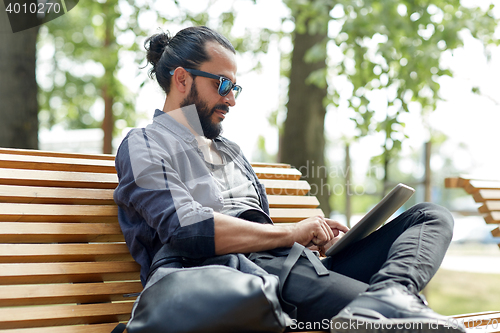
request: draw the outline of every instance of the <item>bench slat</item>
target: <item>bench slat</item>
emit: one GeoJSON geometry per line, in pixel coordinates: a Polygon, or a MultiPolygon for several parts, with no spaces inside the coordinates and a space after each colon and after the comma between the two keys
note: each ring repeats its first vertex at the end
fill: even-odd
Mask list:
{"type": "Polygon", "coordinates": [[[279,180],[274,180],[264,179],[260,181],[265,185],[267,195],[268,194],[283,195],[304,195],[308,193],[311,188],[309,184],[305,181],[297,180],[299,181],[279,180]]]}
{"type": "Polygon", "coordinates": [[[134,300],[134,297],[129,297],[126,295],[141,292],[143,288],[140,281],[125,281],[127,282],[91,283],[61,284],[28,285],[0,286],[0,307],[57,304],[78,303],[82,304],[89,303],[101,303],[113,301],[127,301],[134,300]]]}
{"type": "Polygon", "coordinates": [[[86,154],[67,152],[61,152],[47,151],[27,149],[0,148],[0,154],[26,155],[33,156],[43,156],[65,158],[75,158],[88,159],[109,160],[114,161],[115,157],[114,155],[106,154],[86,154]]]}
{"type": "Polygon", "coordinates": [[[495,212],[497,211],[489,213],[485,216],[485,220],[487,224],[500,224],[500,212],[495,212]]]}
{"type": "Polygon", "coordinates": [[[445,178],[444,183],[445,188],[458,188],[459,178],[457,177],[447,177],[449,178],[445,178]]]}
{"type": "Polygon", "coordinates": [[[102,222],[118,222],[117,215],[118,210],[117,206],[105,205],[63,205],[41,204],[2,203],[0,203],[0,221],[11,222],[9,221],[30,222],[102,222]]]}
{"type": "Polygon", "coordinates": [[[482,330],[480,331],[483,332],[483,326],[489,325],[490,327],[497,323],[496,330],[500,330],[500,311],[493,311],[491,312],[479,313],[460,315],[454,316],[459,322],[463,322],[466,328],[482,330]]]}
{"type": "Polygon", "coordinates": [[[16,263],[0,264],[0,285],[14,284],[63,283],[113,281],[130,280],[138,280],[140,266],[135,262],[129,261],[115,262],[88,262],[68,263],[64,262],[60,263],[16,263]]]}
{"type": "Polygon", "coordinates": [[[52,187],[90,188],[103,189],[112,189],[116,188],[118,181],[117,175],[115,174],[72,172],[56,171],[12,169],[0,169],[0,185],[7,185],[39,186],[52,187]]]}
{"type": "Polygon", "coordinates": [[[256,162],[251,162],[252,167],[262,167],[281,168],[291,168],[290,164],[282,163],[274,163],[256,162]]]}
{"type": "Polygon", "coordinates": [[[480,330],[481,333],[500,333],[500,327],[497,325],[491,326],[493,325],[487,325],[486,323],[486,326],[482,326],[473,328],[466,329],[466,332],[470,333],[477,332],[477,330],[480,330]]]}
{"type": "Polygon", "coordinates": [[[5,333],[107,333],[111,332],[118,323],[116,321],[115,323],[97,324],[86,325],[70,326],[45,327],[33,328],[17,329],[1,330],[0,332],[5,333]]]}
{"type": "Polygon", "coordinates": [[[271,179],[294,180],[300,180],[301,174],[297,169],[285,168],[258,167],[253,167],[254,170],[259,179],[271,179]]]}
{"type": "Polygon", "coordinates": [[[500,181],[500,176],[499,178],[498,173],[495,174],[493,173],[489,174],[483,174],[479,175],[475,174],[462,174],[457,177],[449,177],[445,179],[445,185],[447,181],[448,182],[453,182],[454,179],[458,179],[461,182],[467,183],[468,181],[473,180],[495,181],[500,181]]]}
{"type": "MultiPolygon", "coordinates": [[[[113,189],[117,186],[117,178],[116,174],[108,174],[56,171],[33,170],[0,169],[0,185],[44,186],[49,187],[95,188],[100,189],[102,188],[113,189]]],[[[261,181],[265,186],[269,194],[296,195],[305,195],[311,188],[307,181],[297,180],[262,179],[261,181]]]]}
{"type": "Polygon", "coordinates": [[[478,192],[473,194],[473,199],[474,197],[475,202],[483,202],[487,200],[500,200],[500,190],[479,190],[478,192]]]}
{"type": "MultiPolygon", "coordinates": [[[[72,188],[50,187],[25,186],[9,185],[0,185],[0,202],[17,203],[44,204],[63,204],[86,205],[114,205],[113,194],[114,190],[110,189],[72,188]]],[[[306,208],[314,208],[319,206],[319,202],[315,196],[268,195],[270,206],[274,208],[297,208],[301,207],[306,208]]],[[[273,188],[271,191],[279,192],[279,189],[273,188]]]]}
{"type": "Polygon", "coordinates": [[[123,242],[124,238],[118,223],[53,223],[35,222],[31,223],[15,222],[0,222],[0,243],[14,244],[19,243],[54,243],[61,242],[65,243],[70,242],[123,242]]]}
{"type": "MultiPolygon", "coordinates": [[[[63,153],[43,152],[39,151],[35,153],[27,151],[20,151],[4,149],[0,153],[0,167],[21,169],[40,170],[75,171],[86,172],[90,170],[92,172],[115,173],[114,160],[114,156],[110,155],[92,155],[63,153]]],[[[275,169],[275,171],[267,170],[271,173],[296,175],[301,173],[296,169],[292,169],[289,164],[279,163],[264,163],[254,162],[250,164],[256,169],[275,169]],[[284,169],[289,169],[288,171],[284,171],[284,169]],[[283,169],[280,171],[276,169],[283,169]]]]}
{"type": "Polygon", "coordinates": [[[319,202],[317,198],[313,196],[296,196],[274,195],[269,195],[268,198],[270,208],[315,208],[319,206],[319,202]]]}
{"type": "Polygon", "coordinates": [[[133,302],[122,302],[120,303],[110,303],[90,304],[37,307],[22,308],[0,308],[0,327],[7,329],[36,327],[69,325],[93,323],[114,322],[129,320],[133,302]]]}
{"type": "Polygon", "coordinates": [[[478,208],[479,212],[484,213],[488,213],[494,211],[500,211],[500,201],[486,201],[482,206],[478,208]]]}
{"type": "Polygon", "coordinates": [[[324,215],[321,209],[297,209],[289,208],[285,209],[275,208],[270,210],[270,214],[272,218],[273,222],[280,223],[298,222],[309,217],[318,215],[323,216],[324,215]]]}
{"type": "Polygon", "coordinates": [[[53,157],[45,156],[23,155],[0,154],[0,167],[3,168],[24,169],[35,170],[51,170],[58,171],[81,172],[106,173],[117,173],[113,161],[109,160],[89,159],[73,158],[53,157]]]}
{"type": "MultiPolygon", "coordinates": [[[[16,204],[0,203],[0,220],[7,222],[15,221],[20,222],[67,222],[98,223],[109,222],[107,223],[117,222],[117,206],[97,206],[75,205],[16,204]]],[[[296,209],[292,208],[286,209],[275,208],[270,210],[271,217],[277,222],[289,222],[295,215],[294,221],[298,221],[304,218],[322,213],[320,209],[296,209]]]]}
{"type": "Polygon", "coordinates": [[[500,189],[500,181],[496,181],[476,180],[472,180],[464,187],[467,193],[471,194],[475,193],[479,190],[484,189],[490,189],[488,190],[495,189],[500,189]]]}
{"type": "Polygon", "coordinates": [[[0,263],[59,262],[72,261],[76,262],[87,261],[120,261],[133,260],[125,243],[100,243],[96,244],[0,244],[0,263]]]}
{"type": "Polygon", "coordinates": [[[71,188],[45,187],[25,186],[0,185],[0,202],[19,203],[46,204],[65,204],[88,205],[114,205],[113,194],[113,189],[71,188]]]}

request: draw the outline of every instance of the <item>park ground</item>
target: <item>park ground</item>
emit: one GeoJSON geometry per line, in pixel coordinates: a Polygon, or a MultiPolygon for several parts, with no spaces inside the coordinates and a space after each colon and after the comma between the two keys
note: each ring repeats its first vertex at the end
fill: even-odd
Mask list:
{"type": "Polygon", "coordinates": [[[430,306],[435,311],[444,315],[453,315],[487,311],[500,310],[500,249],[497,244],[487,244],[475,243],[459,244],[454,242],[450,247],[442,266],[426,288],[425,293],[430,306]]]}

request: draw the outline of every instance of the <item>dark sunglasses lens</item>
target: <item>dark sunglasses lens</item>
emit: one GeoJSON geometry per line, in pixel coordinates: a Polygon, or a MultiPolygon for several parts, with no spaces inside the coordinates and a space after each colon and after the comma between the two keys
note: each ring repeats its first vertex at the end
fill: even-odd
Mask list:
{"type": "Polygon", "coordinates": [[[223,79],[220,83],[219,88],[219,94],[222,96],[226,96],[230,91],[232,87],[232,83],[231,81],[227,79],[223,79]]]}

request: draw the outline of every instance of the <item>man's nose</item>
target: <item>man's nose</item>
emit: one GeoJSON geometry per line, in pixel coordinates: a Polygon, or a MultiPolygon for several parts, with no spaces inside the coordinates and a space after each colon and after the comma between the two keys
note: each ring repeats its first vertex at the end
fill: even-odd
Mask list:
{"type": "Polygon", "coordinates": [[[235,93],[234,90],[232,90],[225,96],[224,97],[224,103],[231,107],[235,106],[236,101],[235,97],[235,93]]]}

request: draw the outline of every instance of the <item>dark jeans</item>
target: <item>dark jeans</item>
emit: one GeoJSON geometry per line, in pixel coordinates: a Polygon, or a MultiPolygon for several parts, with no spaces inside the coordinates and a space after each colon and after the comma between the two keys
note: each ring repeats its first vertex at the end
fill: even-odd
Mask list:
{"type": "MultiPolygon", "coordinates": [[[[384,284],[400,283],[415,292],[421,291],[437,271],[451,241],[454,223],[451,214],[443,207],[429,203],[421,203],[412,207],[367,237],[345,249],[333,257],[326,258],[322,262],[331,272],[326,276],[317,276],[310,262],[305,258],[301,257],[290,273],[284,287],[283,298],[297,307],[297,322],[320,322],[326,319],[330,319],[355,298],[359,293],[384,284]]],[[[252,258],[254,262],[270,273],[278,275],[286,257],[275,257],[263,254],[252,258]]]]}

